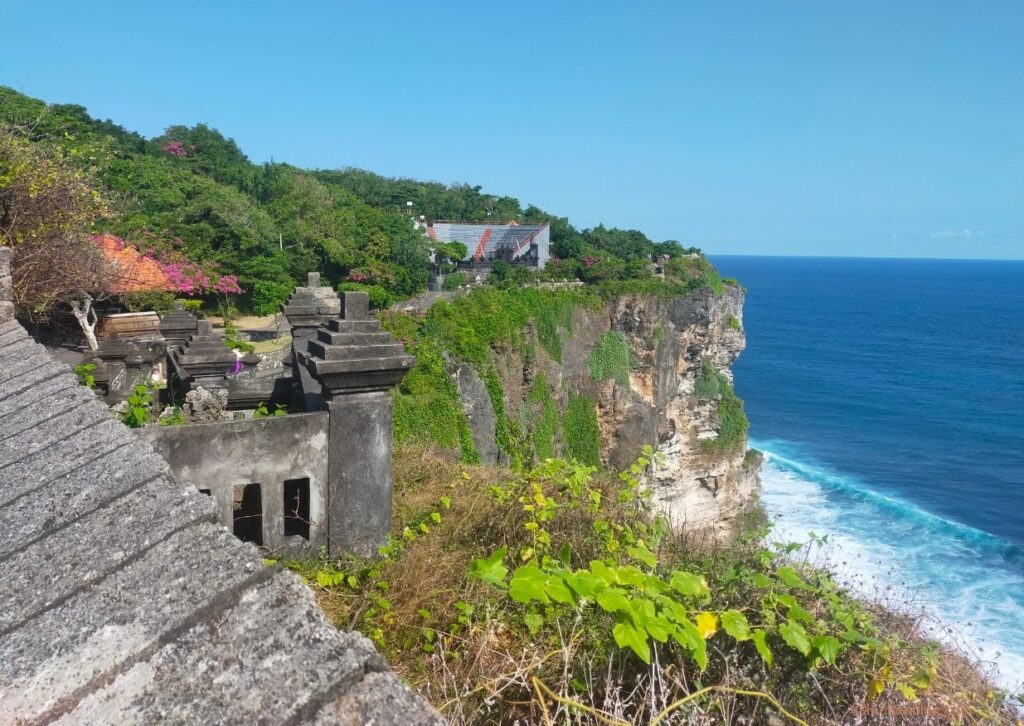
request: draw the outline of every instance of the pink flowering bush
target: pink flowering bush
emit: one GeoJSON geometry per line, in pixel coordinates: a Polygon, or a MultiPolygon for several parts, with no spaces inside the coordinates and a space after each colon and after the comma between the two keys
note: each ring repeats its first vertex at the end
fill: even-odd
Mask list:
{"type": "Polygon", "coordinates": [[[188,157],[188,152],[180,141],[169,141],[162,147],[166,152],[177,157],[188,157]]]}
{"type": "Polygon", "coordinates": [[[350,282],[364,283],[370,278],[364,273],[359,271],[353,270],[348,273],[346,280],[350,282]]]}

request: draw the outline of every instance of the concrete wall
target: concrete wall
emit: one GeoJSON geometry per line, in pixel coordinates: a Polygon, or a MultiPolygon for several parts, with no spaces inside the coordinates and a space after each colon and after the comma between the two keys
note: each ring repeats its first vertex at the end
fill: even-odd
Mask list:
{"type": "Polygon", "coordinates": [[[170,465],[178,481],[192,484],[201,490],[208,490],[215,500],[220,521],[230,529],[234,529],[234,513],[238,500],[237,485],[260,484],[262,511],[262,544],[271,551],[314,552],[327,543],[328,414],[324,411],[258,419],[169,426],[149,426],[136,430],[170,465]],[[309,539],[305,540],[299,535],[285,536],[284,481],[309,478],[309,539]]]}

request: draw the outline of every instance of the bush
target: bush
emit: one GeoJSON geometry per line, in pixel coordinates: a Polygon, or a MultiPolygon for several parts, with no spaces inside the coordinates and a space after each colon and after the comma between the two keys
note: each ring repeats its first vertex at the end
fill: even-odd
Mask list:
{"type": "Polygon", "coordinates": [[[159,291],[151,291],[147,292],[135,292],[125,293],[122,297],[122,301],[126,309],[131,312],[154,311],[158,313],[166,313],[174,307],[175,299],[172,293],[159,291]]]}
{"type": "Polygon", "coordinates": [[[394,297],[387,289],[380,285],[354,282],[343,282],[338,285],[337,290],[340,294],[347,291],[360,291],[368,293],[369,305],[371,309],[380,310],[388,309],[394,301],[394,297]]]}
{"type": "Polygon", "coordinates": [[[461,287],[470,283],[471,279],[467,273],[461,272],[455,272],[445,276],[442,285],[442,290],[447,291],[453,291],[461,287]]]}
{"type": "Polygon", "coordinates": [[[294,289],[294,285],[271,281],[258,281],[251,284],[251,309],[254,314],[260,316],[273,315],[280,311],[282,305],[290,296],[294,289]]]}
{"type": "Polygon", "coordinates": [[[392,537],[375,560],[308,560],[283,563],[316,585],[321,602],[336,622],[369,636],[398,671],[453,724],[488,723],[783,723],[775,715],[792,714],[787,723],[832,723],[868,713],[870,723],[907,723],[906,713],[940,713],[959,723],[1013,723],[1001,699],[971,666],[887,614],[844,593],[828,573],[785,558],[786,546],[770,547],[764,541],[767,526],[741,533],[733,544],[709,550],[691,547],[668,531],[665,520],[652,516],[643,483],[656,459],[648,447],[631,469],[616,476],[596,474],[591,467],[552,459],[525,473],[460,465],[426,450],[398,447],[395,459],[395,524],[392,537]]]}

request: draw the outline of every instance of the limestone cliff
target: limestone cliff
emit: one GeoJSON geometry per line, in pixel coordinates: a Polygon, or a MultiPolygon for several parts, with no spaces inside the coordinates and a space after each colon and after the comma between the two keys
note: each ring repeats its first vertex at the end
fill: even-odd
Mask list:
{"type": "MultiPolygon", "coordinates": [[[[523,349],[505,345],[493,352],[507,414],[527,425],[541,415],[532,393],[538,375],[543,375],[562,418],[552,441],[555,452],[567,452],[565,416],[571,397],[585,396],[593,405],[600,434],[601,463],[612,469],[626,468],[648,443],[664,454],[652,481],[653,500],[679,531],[703,531],[719,539],[730,531],[735,518],[750,505],[757,487],[757,467],[744,467],[746,448],[745,423],[737,436],[734,428],[729,445],[717,440],[723,430],[720,412],[722,395],[697,391],[700,377],[732,383],[731,366],[745,346],[742,324],[743,291],[729,284],[720,296],[707,289],[671,299],[648,296],[620,296],[596,309],[578,308],[572,312],[572,329],[562,331],[560,362],[538,344],[523,349]],[[615,354],[617,347],[628,347],[628,356],[615,354]]],[[[502,460],[503,454],[494,444],[497,418],[483,382],[469,366],[458,366],[453,372],[478,452],[484,464],[502,460]]]]}

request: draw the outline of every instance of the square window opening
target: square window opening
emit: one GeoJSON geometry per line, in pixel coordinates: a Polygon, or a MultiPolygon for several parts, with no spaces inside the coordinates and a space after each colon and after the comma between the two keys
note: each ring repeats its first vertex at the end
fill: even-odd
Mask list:
{"type": "Polygon", "coordinates": [[[259,546],[263,546],[263,538],[262,527],[263,521],[261,487],[258,483],[236,485],[234,488],[233,503],[233,532],[240,540],[253,542],[259,546]]]}
{"type": "Polygon", "coordinates": [[[299,536],[309,541],[310,531],[310,483],[308,477],[285,480],[283,486],[284,536],[299,536]]]}

